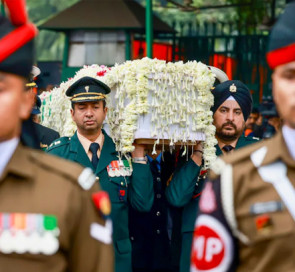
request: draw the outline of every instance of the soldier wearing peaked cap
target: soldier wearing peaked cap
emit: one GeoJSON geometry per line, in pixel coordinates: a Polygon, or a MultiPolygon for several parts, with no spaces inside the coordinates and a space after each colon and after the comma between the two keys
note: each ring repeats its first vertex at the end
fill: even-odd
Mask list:
{"type": "Polygon", "coordinates": [[[109,193],[112,207],[111,217],[113,221],[113,237],[115,253],[115,272],[132,272],[131,259],[131,242],[129,237],[128,222],[128,205],[139,211],[149,211],[153,203],[153,180],[149,165],[147,165],[144,156],[144,146],[139,145],[135,145],[135,149],[132,154],[133,162],[129,161],[125,158],[121,158],[116,150],[114,142],[101,127],[106,116],[107,110],[105,99],[107,94],[110,92],[110,88],[102,82],[94,78],[85,76],[72,84],[66,92],[66,95],[70,97],[72,104],[71,114],[73,119],[77,126],[77,131],[71,138],[67,137],[63,137],[55,141],[47,150],[47,152],[79,163],[84,166],[89,167],[93,170],[101,187],[109,193]]]}
{"type": "MultiPolygon", "coordinates": [[[[229,80],[219,84],[211,91],[214,96],[214,104],[211,109],[213,113],[213,123],[216,128],[216,137],[218,144],[215,145],[217,156],[227,153],[231,153],[234,149],[238,149],[258,141],[250,137],[244,137],[243,132],[245,127],[245,123],[251,111],[252,105],[252,98],[249,90],[245,84],[237,80],[229,80]]],[[[170,204],[179,207],[184,207],[182,218],[182,244],[180,266],[180,272],[186,272],[190,270],[190,254],[195,220],[198,210],[199,196],[203,188],[205,173],[200,173],[202,162],[202,145],[200,142],[189,160],[180,162],[166,190],[167,199],[170,204]]]]}
{"type": "Polygon", "coordinates": [[[294,1],[288,5],[271,32],[269,50],[267,56],[268,64],[273,70],[273,96],[280,116],[283,120],[283,128],[271,139],[256,144],[223,158],[219,158],[212,167],[210,178],[203,191],[199,205],[199,215],[196,221],[193,240],[191,271],[250,271],[254,272],[295,271],[295,246],[294,242],[295,234],[295,189],[295,49],[295,34],[294,25],[295,3],[294,1]]]}
{"type": "Polygon", "coordinates": [[[25,83],[32,67],[33,49],[33,39],[37,32],[32,24],[26,22],[25,2],[21,0],[7,1],[7,6],[10,10],[12,21],[20,28],[17,28],[6,19],[0,16],[0,154],[0,259],[1,271],[42,271],[46,272],[83,271],[113,271],[113,251],[111,243],[111,229],[109,221],[105,222],[101,214],[107,201],[105,194],[100,189],[91,170],[84,169],[80,165],[34,150],[24,147],[20,142],[21,121],[30,116],[32,104],[31,98],[25,91],[25,83]]]}

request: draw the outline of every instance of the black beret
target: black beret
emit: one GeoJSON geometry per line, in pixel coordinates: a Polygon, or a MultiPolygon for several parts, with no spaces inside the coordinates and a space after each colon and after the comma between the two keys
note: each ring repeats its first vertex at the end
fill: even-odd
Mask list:
{"type": "Polygon", "coordinates": [[[36,115],[41,113],[40,110],[41,104],[41,100],[39,96],[37,94],[36,96],[36,100],[31,113],[32,114],[36,115]]]}
{"type": "Polygon", "coordinates": [[[106,98],[106,94],[110,93],[110,89],[107,85],[100,81],[94,78],[86,76],[78,80],[71,85],[66,92],[67,96],[71,97],[71,101],[74,103],[79,102],[88,102],[101,100],[106,98]]]}
{"type": "MultiPolygon", "coordinates": [[[[32,68],[33,62],[34,44],[32,39],[28,42],[24,38],[23,45],[19,49],[13,52],[7,57],[4,60],[0,61],[0,71],[14,74],[19,75],[23,77],[28,78],[30,74],[32,68]]],[[[16,29],[7,18],[0,16],[0,39],[2,38],[11,32],[16,29]]],[[[31,33],[30,33],[27,35],[36,35],[31,33]]],[[[14,35],[20,35],[18,32],[14,35]]],[[[11,44],[4,45],[8,47],[11,44]]],[[[3,52],[0,52],[0,56],[1,54],[3,52]]],[[[21,42],[23,41],[18,41],[21,42]]]]}
{"type": "Polygon", "coordinates": [[[235,99],[240,106],[243,113],[244,119],[246,121],[251,112],[252,108],[252,97],[250,93],[250,91],[247,86],[240,81],[238,80],[229,80],[217,85],[212,91],[212,93],[214,97],[214,104],[211,108],[213,115],[220,106],[222,104],[231,96],[235,99]]]}
{"type": "Polygon", "coordinates": [[[267,60],[269,65],[273,70],[277,66],[291,62],[295,60],[295,32],[294,28],[295,24],[295,2],[293,1],[287,5],[285,11],[274,26],[271,33],[269,42],[269,46],[267,56],[267,60]]]}

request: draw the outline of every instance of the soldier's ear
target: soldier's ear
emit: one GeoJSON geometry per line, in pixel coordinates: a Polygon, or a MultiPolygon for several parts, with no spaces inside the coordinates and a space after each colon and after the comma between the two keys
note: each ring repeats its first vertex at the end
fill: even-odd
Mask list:
{"type": "Polygon", "coordinates": [[[22,97],[21,101],[19,115],[20,113],[20,119],[24,120],[28,119],[31,113],[35,100],[35,96],[34,92],[30,90],[28,91],[27,91],[24,89],[22,93],[22,97]]]}

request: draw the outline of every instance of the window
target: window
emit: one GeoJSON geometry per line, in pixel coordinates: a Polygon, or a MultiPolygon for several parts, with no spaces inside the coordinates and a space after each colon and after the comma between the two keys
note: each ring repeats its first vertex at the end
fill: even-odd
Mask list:
{"type": "Polygon", "coordinates": [[[68,67],[80,67],[86,64],[86,65],[95,64],[111,66],[117,63],[121,63],[125,61],[125,35],[124,31],[75,31],[70,34],[69,56],[68,61],[68,67]]]}

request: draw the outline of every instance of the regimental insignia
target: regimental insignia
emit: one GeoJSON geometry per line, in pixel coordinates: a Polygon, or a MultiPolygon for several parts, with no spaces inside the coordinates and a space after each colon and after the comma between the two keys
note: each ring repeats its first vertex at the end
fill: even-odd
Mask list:
{"type": "Polygon", "coordinates": [[[235,84],[232,84],[230,87],[230,92],[237,92],[237,86],[236,88],[235,84]]]}
{"type": "Polygon", "coordinates": [[[108,175],[111,177],[127,176],[131,176],[132,172],[132,169],[128,161],[129,160],[115,160],[117,161],[112,161],[107,167],[108,175]]]}
{"type": "Polygon", "coordinates": [[[266,234],[267,236],[271,230],[273,226],[273,223],[269,215],[267,214],[263,214],[265,215],[257,216],[255,220],[256,226],[257,231],[262,234],[266,234]]]}
{"type": "Polygon", "coordinates": [[[86,93],[87,92],[89,92],[89,86],[85,86],[86,93]]]}
{"type": "Polygon", "coordinates": [[[57,218],[52,215],[35,214],[17,213],[0,213],[0,252],[7,254],[15,253],[22,254],[26,253],[35,254],[53,255],[58,251],[59,245],[58,237],[60,233],[57,223],[57,218]]]}
{"type": "Polygon", "coordinates": [[[110,202],[108,193],[104,192],[105,191],[99,191],[101,192],[93,193],[92,195],[92,199],[96,207],[101,213],[104,216],[109,216],[111,212],[111,204],[110,202]]]}

